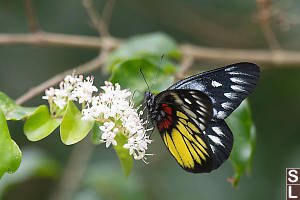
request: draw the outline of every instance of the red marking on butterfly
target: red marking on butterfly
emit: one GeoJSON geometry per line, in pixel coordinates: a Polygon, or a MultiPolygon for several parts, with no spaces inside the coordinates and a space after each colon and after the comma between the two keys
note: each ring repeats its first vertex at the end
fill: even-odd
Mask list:
{"type": "Polygon", "coordinates": [[[163,127],[164,129],[168,129],[172,123],[172,109],[169,105],[165,104],[161,104],[163,110],[166,114],[166,117],[162,118],[158,123],[158,127],[159,131],[162,131],[163,127]]]}

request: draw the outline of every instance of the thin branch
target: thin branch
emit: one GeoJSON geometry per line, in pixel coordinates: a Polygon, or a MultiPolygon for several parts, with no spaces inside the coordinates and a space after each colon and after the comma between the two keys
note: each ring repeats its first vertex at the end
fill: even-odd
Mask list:
{"type": "Polygon", "coordinates": [[[185,72],[193,65],[194,61],[194,57],[192,56],[186,55],[188,56],[183,57],[181,64],[181,67],[179,71],[175,76],[175,80],[177,81],[183,79],[184,77],[185,72]]]}
{"type": "Polygon", "coordinates": [[[40,28],[37,20],[35,11],[34,9],[33,0],[24,0],[26,13],[27,17],[27,22],[31,31],[33,32],[37,32],[40,31],[40,28]]]}
{"type": "Polygon", "coordinates": [[[57,186],[57,187],[50,198],[50,200],[71,200],[81,181],[87,166],[94,150],[94,145],[93,145],[89,142],[89,138],[82,141],[74,146],[72,151],[68,162],[65,168],[61,178],[57,186]]]}
{"type": "MultiPolygon", "coordinates": [[[[239,49],[215,48],[199,46],[187,44],[180,44],[180,50],[183,56],[192,56],[195,61],[206,60],[211,60],[215,62],[231,62],[244,61],[255,62],[261,64],[271,64],[279,66],[284,65],[300,66],[300,52],[298,51],[281,50],[277,51],[264,50],[256,49],[257,50],[239,49]]],[[[120,39],[111,37],[107,38],[102,38],[91,36],[83,36],[62,34],[50,33],[31,33],[29,34],[0,34],[0,45],[19,44],[49,46],[56,46],[77,47],[91,49],[95,49],[106,48],[110,49],[119,47],[124,41],[120,39]]]]}
{"type": "Polygon", "coordinates": [[[94,8],[93,1],[91,0],[82,0],[82,3],[85,8],[86,9],[90,19],[93,25],[101,36],[105,37],[109,36],[107,27],[105,23],[102,19],[99,13],[95,7],[94,8]]]}
{"type": "Polygon", "coordinates": [[[17,99],[16,102],[18,104],[22,104],[32,98],[43,92],[46,89],[58,83],[63,80],[66,75],[71,74],[75,71],[78,74],[82,74],[87,73],[93,71],[98,68],[99,68],[105,63],[107,56],[107,55],[106,51],[103,51],[100,55],[92,60],[77,67],[66,71],[56,75],[48,80],[35,87],[31,89],[26,93],[17,99]]]}
{"type": "Polygon", "coordinates": [[[107,27],[109,27],[110,22],[111,18],[113,12],[112,12],[114,8],[116,1],[117,0],[108,0],[104,8],[102,16],[103,20],[107,27]]]}
{"type": "Polygon", "coordinates": [[[99,49],[105,47],[111,48],[115,48],[119,46],[123,42],[115,38],[101,38],[93,36],[88,36],[70,35],[66,34],[38,32],[39,33],[21,34],[0,34],[0,45],[22,44],[29,45],[52,46],[75,47],[93,49],[99,49]]]}
{"type": "Polygon", "coordinates": [[[192,56],[196,60],[212,60],[215,62],[236,62],[241,61],[239,62],[245,61],[252,62],[260,64],[271,64],[279,66],[286,65],[291,66],[291,65],[299,67],[300,61],[300,52],[296,51],[281,50],[277,51],[261,50],[255,50],[237,49],[215,48],[204,47],[186,44],[182,44],[180,47],[183,56],[192,56]]]}
{"type": "Polygon", "coordinates": [[[267,42],[269,46],[272,50],[278,50],[280,49],[280,45],[278,40],[277,39],[275,34],[272,29],[270,24],[272,15],[272,5],[271,0],[256,0],[257,9],[258,9],[257,17],[261,27],[262,31],[267,42]]]}

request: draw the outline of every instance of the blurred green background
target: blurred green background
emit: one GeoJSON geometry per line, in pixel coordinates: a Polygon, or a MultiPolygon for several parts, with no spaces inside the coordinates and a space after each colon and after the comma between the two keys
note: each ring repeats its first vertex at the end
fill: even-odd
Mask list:
{"type": "MultiPolygon", "coordinates": [[[[135,161],[133,170],[129,178],[125,179],[115,152],[100,145],[95,148],[90,162],[85,171],[84,177],[74,195],[74,199],[180,199],[250,199],[272,199],[277,200],[285,198],[285,167],[300,167],[300,111],[300,66],[274,66],[263,63],[262,68],[261,80],[254,94],[249,98],[252,110],[252,116],[257,128],[257,142],[251,176],[243,176],[237,189],[233,188],[226,180],[233,175],[233,168],[228,161],[221,168],[209,174],[190,174],[180,168],[166,150],[158,134],[154,134],[154,142],[149,151],[158,155],[149,158],[150,164],[147,165],[140,161],[135,161]]],[[[186,42],[202,46],[253,49],[269,49],[259,25],[254,19],[257,12],[255,0],[234,0],[220,1],[198,0],[166,0],[162,1],[156,0],[117,0],[111,21],[110,32],[113,37],[127,38],[138,34],[162,31],[174,38],[179,43],[186,42]]],[[[23,133],[23,123],[9,121],[9,127],[12,137],[22,149],[23,161],[18,171],[10,176],[6,174],[0,182],[0,194],[3,199],[48,199],[55,192],[62,173],[74,146],[66,146],[61,143],[58,131],[41,141],[33,143],[27,140],[23,133]]],[[[7,45],[0,47],[0,90],[15,99],[30,89],[58,73],[72,68],[93,58],[98,54],[97,50],[74,48],[21,46],[7,45]]],[[[55,0],[57,1],[35,1],[35,6],[40,25],[46,31],[62,33],[97,36],[97,32],[91,28],[87,14],[80,1],[55,0]]],[[[274,11],[281,13],[285,20],[281,23],[272,22],[272,27],[283,49],[300,50],[300,0],[273,1],[274,11]]],[[[0,33],[21,33],[30,31],[27,25],[23,1],[9,0],[0,0],[0,33]]],[[[231,63],[221,62],[196,62],[188,74],[200,72],[212,66],[222,66],[231,63]]],[[[93,73],[96,79],[96,85],[100,85],[109,77],[99,70],[93,73]]],[[[26,106],[36,106],[47,102],[41,100],[41,95],[25,103],[26,106]]],[[[94,1],[101,13],[105,1],[94,1]]]]}

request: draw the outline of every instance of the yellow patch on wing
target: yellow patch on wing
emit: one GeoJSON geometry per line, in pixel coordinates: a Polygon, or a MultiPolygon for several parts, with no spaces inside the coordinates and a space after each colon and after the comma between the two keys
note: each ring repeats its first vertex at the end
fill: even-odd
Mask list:
{"type": "Polygon", "coordinates": [[[183,162],[175,146],[174,145],[174,144],[171,138],[168,133],[165,133],[164,136],[164,141],[166,145],[172,154],[173,155],[180,165],[184,166],[183,162]]]}
{"type": "Polygon", "coordinates": [[[207,149],[207,147],[205,143],[200,136],[196,135],[195,136],[197,140],[203,147],[207,149]]]}
{"type": "MultiPolygon", "coordinates": [[[[203,153],[209,156],[209,155],[205,149],[207,149],[207,147],[205,143],[202,139],[201,137],[196,134],[194,134],[190,131],[188,130],[192,130],[187,127],[190,127],[185,125],[185,124],[179,122],[177,126],[178,129],[183,136],[184,136],[192,143],[196,146],[196,149],[198,149],[200,153],[198,154],[205,160],[206,160],[205,155],[204,157],[203,153]],[[196,138],[196,139],[192,136],[194,135],[196,138]]],[[[197,128],[194,126],[193,124],[194,128],[197,128]]],[[[190,123],[191,125],[190,121],[188,124],[190,123]]]]}
{"type": "MultiPolygon", "coordinates": [[[[192,144],[197,153],[199,154],[201,158],[205,161],[206,159],[205,155],[201,152],[203,151],[198,148],[197,147],[195,144],[192,144]]],[[[204,152],[207,154],[207,153],[205,150],[204,152]]]]}
{"type": "MultiPolygon", "coordinates": [[[[197,151],[199,153],[200,151],[199,150],[195,150],[191,143],[185,138],[184,139],[186,144],[192,155],[194,159],[194,161],[195,159],[197,163],[201,164],[201,160],[199,156],[200,154],[199,155],[195,152],[197,151]]],[[[202,152],[201,154],[203,155],[202,152]]],[[[205,156],[204,159],[205,161],[205,156]]]]}
{"type": "Polygon", "coordinates": [[[185,114],[179,111],[177,111],[177,115],[179,118],[183,118],[183,119],[187,120],[188,118],[185,114]]]}
{"type": "Polygon", "coordinates": [[[187,126],[195,132],[198,133],[200,133],[199,129],[198,128],[197,129],[195,125],[190,122],[189,123],[188,121],[187,126]]]}
{"type": "Polygon", "coordinates": [[[175,147],[183,162],[183,166],[189,168],[193,168],[195,164],[192,156],[186,144],[185,145],[184,137],[177,131],[179,130],[174,129],[172,132],[171,136],[175,147]]]}
{"type": "Polygon", "coordinates": [[[180,165],[185,168],[195,168],[196,162],[201,165],[204,165],[203,161],[205,162],[209,156],[207,150],[207,146],[199,134],[202,134],[199,129],[192,123],[188,121],[188,117],[183,113],[177,110],[178,122],[176,127],[172,129],[171,133],[167,133],[163,134],[163,139],[166,145],[171,153],[175,158],[180,165]]]}

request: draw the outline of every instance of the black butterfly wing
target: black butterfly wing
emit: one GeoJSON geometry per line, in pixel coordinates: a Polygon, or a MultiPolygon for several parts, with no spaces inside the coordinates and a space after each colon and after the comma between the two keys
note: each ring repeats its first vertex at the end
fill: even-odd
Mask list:
{"type": "Polygon", "coordinates": [[[228,158],[232,147],[232,135],[229,129],[223,120],[216,122],[211,121],[212,115],[212,104],[208,96],[203,93],[203,92],[195,90],[167,90],[157,95],[155,101],[158,105],[158,109],[160,112],[157,122],[157,127],[166,146],[181,167],[187,171],[196,173],[209,172],[214,169],[215,169],[228,158]]]}
{"type": "Polygon", "coordinates": [[[208,127],[204,132],[204,135],[207,137],[214,156],[213,163],[213,170],[218,168],[221,164],[227,160],[230,155],[233,145],[233,136],[231,131],[228,126],[224,120],[213,120],[209,122],[208,127]]]}
{"type": "Polygon", "coordinates": [[[189,77],[178,82],[171,86],[168,90],[181,89],[193,90],[197,90],[201,91],[210,97],[213,104],[213,117],[219,119],[224,119],[230,115],[241,103],[246,97],[253,92],[259,79],[260,74],[260,70],[258,66],[254,64],[245,62],[235,64],[209,71],[189,77]]]}

